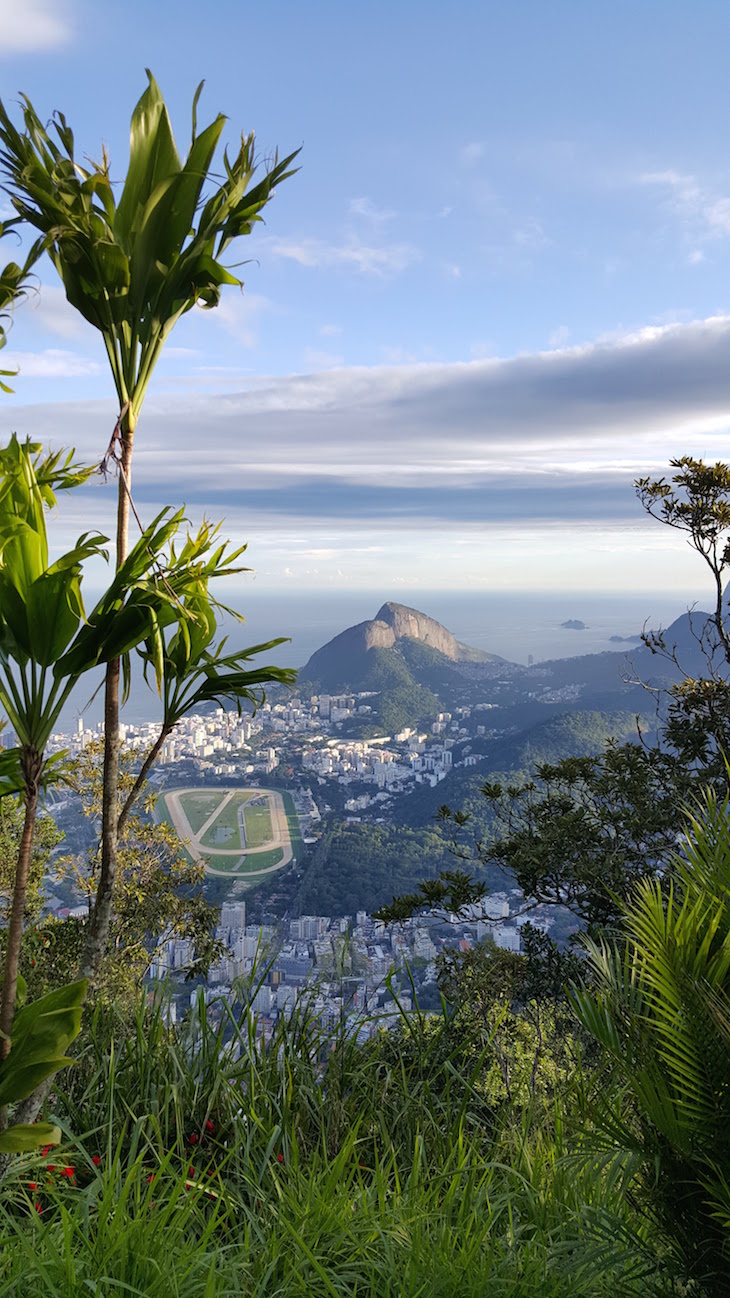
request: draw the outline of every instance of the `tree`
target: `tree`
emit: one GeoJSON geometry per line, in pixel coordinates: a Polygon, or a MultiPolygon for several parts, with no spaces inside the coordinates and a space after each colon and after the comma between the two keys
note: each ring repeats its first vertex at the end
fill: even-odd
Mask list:
{"type": "MultiPolygon", "coordinates": [[[[201,887],[205,867],[188,859],[173,828],[165,822],[156,823],[151,814],[155,802],[143,785],[144,815],[133,811],[126,816],[119,834],[119,867],[115,881],[110,949],[100,964],[96,986],[108,998],[132,1004],[159,951],[160,944],[172,939],[190,939],[196,951],[187,972],[187,977],[206,976],[210,965],[226,953],[226,948],[213,936],[220,910],[205,899],[201,887]]],[[[87,747],[74,764],[73,779],[88,819],[97,820],[100,813],[102,796],[102,750],[98,744],[87,747]]],[[[98,855],[98,845],[85,856],[65,857],[58,868],[72,879],[78,891],[93,903],[98,855]]],[[[48,945],[39,958],[40,976],[44,976],[44,965],[58,958],[57,930],[67,924],[40,927],[39,938],[47,937],[48,945]]],[[[130,790],[139,784],[132,753],[122,757],[121,794],[129,799],[130,790]]],[[[77,958],[72,939],[67,948],[68,971],[73,970],[77,958]]]]}
{"type": "MultiPolygon", "coordinates": [[[[10,915],[19,842],[22,835],[24,812],[22,805],[16,797],[0,797],[0,925],[6,926],[10,915]]],[[[24,920],[26,925],[37,921],[44,902],[43,881],[52,851],[62,842],[64,836],[58,829],[52,816],[47,814],[40,814],[36,822],[26,894],[24,920]]]]}
{"type": "MultiPolygon", "coordinates": [[[[23,132],[18,131],[0,102],[0,165],[12,203],[20,218],[38,231],[62,281],[69,301],[102,335],[119,401],[119,415],[103,465],[118,469],[117,566],[123,563],[127,553],[134,435],[148,386],[164,345],[178,319],[195,306],[216,307],[224,285],[243,286],[221,260],[235,239],[250,232],[277,186],[292,173],[293,153],[280,162],[276,156],[262,178],[249,189],[255,171],[254,136],[243,137],[235,158],[223,157],[225,179],[213,180],[212,164],[226,118],[220,115],[198,134],[197,108],[202,82],[193,99],[191,146],[184,164],[177,153],[168,111],[156,81],[148,71],[149,84],[132,115],[129,170],[117,203],[106,156],[84,168],[75,159],[73,134],[62,113],[55,113],[52,136],[45,128],[27,97],[23,97],[23,132]]],[[[88,935],[87,962],[92,972],[107,941],[117,860],[119,749],[120,662],[112,658],[106,672],[104,788],[101,861],[97,902],[88,935]]]]}
{"type": "MultiPolygon", "coordinates": [[[[438,816],[452,832],[452,850],[461,861],[499,866],[511,875],[523,891],[527,908],[540,904],[568,908],[589,930],[610,932],[620,920],[623,905],[640,879],[665,879],[668,856],[684,823],[684,807],[693,794],[709,784],[722,794],[729,784],[725,755],[730,753],[730,622],[728,618],[727,580],[730,569],[730,466],[683,457],[672,461],[673,479],[638,479],[636,489],[642,507],[665,524],[683,531],[712,574],[714,609],[709,618],[690,617],[691,647],[701,670],[693,677],[683,673],[681,650],[660,631],[645,633],[644,644],[672,668],[676,684],[651,687],[657,702],[656,742],[649,743],[637,725],[636,743],[609,745],[598,757],[573,757],[537,766],[532,778],[513,785],[484,784],[481,791],[490,808],[491,832],[467,843],[471,817],[444,806],[438,816]]],[[[397,900],[380,914],[385,918],[403,918],[425,900],[416,896],[397,900]]],[[[477,899],[482,886],[474,882],[460,892],[465,906],[477,899]]]]}

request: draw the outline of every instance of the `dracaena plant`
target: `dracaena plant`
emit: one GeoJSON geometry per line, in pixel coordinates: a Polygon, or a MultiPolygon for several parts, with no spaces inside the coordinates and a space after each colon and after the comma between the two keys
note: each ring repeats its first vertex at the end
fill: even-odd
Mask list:
{"type": "Polygon", "coordinates": [[[183,521],[182,511],[164,511],[143,534],[88,617],[85,612],[81,588],[83,564],[89,557],[105,554],[106,537],[83,535],[72,549],[51,563],[46,528],[46,510],[55,503],[57,490],[72,488],[87,477],[89,471],[74,464],[71,456],[44,455],[38,445],[13,439],[0,452],[0,701],[17,735],[17,747],[0,773],[6,781],[0,791],[21,790],[25,811],[8,926],[0,1008],[0,1061],[10,1053],[27,885],[40,790],[54,770],[45,753],[48,741],[66,700],[84,672],[126,654],[142,642],[151,645],[167,624],[186,614],[182,600],[188,580],[195,580],[196,565],[170,557],[170,543],[183,521]]]}
{"type": "MultiPolygon", "coordinates": [[[[276,187],[292,173],[293,154],[274,161],[257,180],[253,133],[243,137],[235,156],[223,155],[223,175],[214,175],[213,162],[226,119],[220,114],[199,133],[197,127],[198,88],[193,101],[191,146],[183,163],[176,147],[167,108],[155,78],[148,72],[149,84],[132,115],[128,173],[117,202],[106,158],[83,167],[75,158],[74,136],[63,114],[57,113],[47,130],[28,99],[23,97],[23,130],[18,130],[0,102],[0,174],[18,216],[39,231],[72,305],[101,333],[116,389],[120,412],[109,453],[118,466],[117,563],[121,565],[127,552],[133,440],[145,395],[160,353],[176,322],[195,306],[216,307],[224,285],[243,287],[223,260],[235,239],[250,234],[276,187]]],[[[116,870],[120,662],[112,658],[107,667],[105,694],[105,797],[102,818],[101,879],[112,884],[116,870]]]]}
{"type": "MultiPolygon", "coordinates": [[[[7,324],[16,304],[27,292],[29,276],[33,266],[41,254],[44,240],[40,239],[35,242],[27,253],[22,265],[14,261],[10,261],[0,269],[0,350],[7,344],[7,324]]],[[[18,223],[13,221],[0,222],[0,240],[10,234],[18,223]]],[[[3,380],[12,376],[14,372],[0,369],[0,391],[11,394],[12,390],[3,380]]]]}
{"type": "Polygon", "coordinates": [[[223,544],[212,550],[219,528],[205,523],[195,538],[188,537],[179,558],[195,572],[183,600],[186,616],[161,630],[160,634],[139,647],[146,677],[153,669],[162,700],[163,716],[158,736],[145,758],[138,775],[124,801],[117,827],[120,838],[135,801],[165,741],[183,717],[208,702],[231,703],[240,711],[245,700],[255,709],[265,700],[265,686],[272,684],[294,684],[297,671],[270,665],[251,665],[253,660],[287,642],[279,638],[225,654],[226,637],[216,642],[219,614],[223,613],[239,624],[244,620],[240,614],[221,603],[210,592],[210,582],[246,570],[236,565],[246,546],[230,551],[223,544]]]}

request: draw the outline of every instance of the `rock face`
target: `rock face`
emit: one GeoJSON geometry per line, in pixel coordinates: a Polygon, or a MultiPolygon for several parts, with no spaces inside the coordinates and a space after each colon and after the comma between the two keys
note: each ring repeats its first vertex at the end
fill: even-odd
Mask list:
{"type": "Polygon", "coordinates": [[[448,630],[438,622],[419,611],[389,600],[381,607],[375,618],[348,628],[315,652],[301,672],[301,679],[318,682],[327,688],[334,688],[336,684],[346,682],[353,686],[364,676],[369,662],[368,656],[372,650],[388,650],[397,648],[400,640],[418,641],[451,662],[490,661],[493,656],[460,644],[448,630]]]}
{"type": "Polygon", "coordinates": [[[376,647],[381,648],[391,648],[401,637],[422,641],[451,659],[456,660],[461,656],[457,642],[452,634],[437,621],[418,611],[395,602],[386,602],[377,613],[375,620],[361,624],[364,631],[365,650],[376,647]]]}

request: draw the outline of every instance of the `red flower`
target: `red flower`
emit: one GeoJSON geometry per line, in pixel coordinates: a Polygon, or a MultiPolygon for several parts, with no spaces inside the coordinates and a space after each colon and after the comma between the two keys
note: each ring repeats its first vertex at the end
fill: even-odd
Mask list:
{"type": "Polygon", "coordinates": [[[52,1164],[46,1164],[46,1167],[47,1171],[52,1172],[56,1170],[56,1165],[52,1164]]]}
{"type": "Polygon", "coordinates": [[[92,1162],[94,1166],[99,1167],[102,1161],[100,1156],[96,1155],[92,1157],[92,1162]]]}
{"type": "Polygon", "coordinates": [[[280,1164],[285,1162],[285,1157],[283,1153],[279,1152],[277,1155],[277,1160],[280,1164]]]}
{"type": "Polygon", "coordinates": [[[194,1146],[198,1143],[199,1137],[197,1133],[193,1132],[188,1138],[188,1143],[194,1146]]]}
{"type": "Polygon", "coordinates": [[[34,1205],[35,1209],[39,1214],[43,1212],[43,1208],[40,1202],[36,1201],[34,1205]]]}
{"type": "Polygon", "coordinates": [[[205,1124],[206,1131],[210,1134],[213,1134],[215,1131],[215,1125],[212,1120],[208,1119],[205,1124]]]}
{"type": "Polygon", "coordinates": [[[148,1184],[154,1181],[156,1176],[155,1172],[147,1176],[147,1182],[148,1184]]]}
{"type": "Polygon", "coordinates": [[[41,1148],[40,1153],[43,1158],[47,1157],[51,1150],[52,1146],[50,1144],[41,1148]]]}
{"type": "Polygon", "coordinates": [[[38,1185],[35,1181],[31,1181],[27,1183],[29,1189],[34,1191],[38,1189],[38,1185]]]}
{"type": "Polygon", "coordinates": [[[60,1175],[68,1179],[73,1183],[75,1183],[75,1169],[71,1166],[65,1166],[60,1169],[60,1175]]]}
{"type": "Polygon", "coordinates": [[[190,1177],[194,1177],[195,1175],[195,1170],[193,1166],[190,1166],[188,1170],[188,1176],[190,1177]]]}

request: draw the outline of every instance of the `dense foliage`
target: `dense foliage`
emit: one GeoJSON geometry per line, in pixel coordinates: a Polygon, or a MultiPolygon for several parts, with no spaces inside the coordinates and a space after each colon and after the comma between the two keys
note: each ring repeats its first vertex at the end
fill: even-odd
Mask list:
{"type": "Polygon", "coordinates": [[[390,901],[395,893],[411,888],[420,878],[437,874],[439,870],[453,864],[448,841],[436,831],[396,829],[371,824],[334,822],[329,824],[310,854],[306,871],[296,896],[297,912],[307,914],[353,914],[359,909],[371,911],[390,901]]]}
{"type": "Polygon", "coordinates": [[[58,1096],[59,1120],[75,1133],[61,1151],[16,1161],[5,1181],[0,1218],[0,1264],[8,1292],[28,1298],[42,1293],[74,1298],[112,1286],[145,1298],[218,1298],[235,1293],[346,1298],[359,1293],[396,1298],[482,1298],[483,1294],[591,1298],[667,1293],[669,1256],[634,1215],[621,1187],[587,1164],[571,1163],[563,1118],[537,1098],[532,1115],[512,1111],[480,1084],[489,1052],[488,1037],[470,1053],[443,1019],[404,1021],[401,1037],[380,1036],[365,1050],[345,1036],[325,1037],[303,1011],[279,1026],[268,1049],[257,1039],[255,1019],[221,1008],[220,1023],[197,1013],[183,1029],[166,1028],[162,1007],[140,1008],[135,1028],[119,1037],[110,1014],[97,1014],[78,1062],[58,1096]]]}

